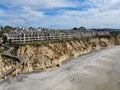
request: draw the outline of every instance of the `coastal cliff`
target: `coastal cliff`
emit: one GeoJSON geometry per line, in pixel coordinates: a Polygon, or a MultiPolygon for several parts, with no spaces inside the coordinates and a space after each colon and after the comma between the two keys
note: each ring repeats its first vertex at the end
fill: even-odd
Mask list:
{"type": "MultiPolygon", "coordinates": [[[[106,36],[102,37],[93,37],[89,38],[75,39],[71,40],[53,41],[42,44],[34,45],[28,44],[30,45],[24,44],[26,45],[19,45],[16,49],[16,45],[14,51],[16,55],[24,59],[25,63],[21,66],[22,67],[18,69],[13,73],[19,72],[19,73],[35,71],[40,70],[44,70],[56,67],[59,67],[63,62],[72,58],[75,58],[79,56],[80,55],[91,52],[91,51],[113,46],[118,45],[120,44],[120,36],[106,36]]],[[[0,73],[1,75],[4,71],[5,72],[15,65],[15,64],[19,62],[16,62],[15,60],[3,57],[4,56],[0,56],[0,73]],[[8,62],[10,63],[7,63],[8,62]]]]}

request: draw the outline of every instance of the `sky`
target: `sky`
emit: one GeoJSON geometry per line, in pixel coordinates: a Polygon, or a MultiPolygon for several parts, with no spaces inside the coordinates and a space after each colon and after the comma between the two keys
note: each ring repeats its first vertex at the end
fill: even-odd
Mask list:
{"type": "Polygon", "coordinates": [[[9,26],[22,27],[39,27],[65,29],[70,29],[70,28],[83,26],[87,28],[120,28],[120,0],[0,0],[0,26],[11,25],[9,26]]]}

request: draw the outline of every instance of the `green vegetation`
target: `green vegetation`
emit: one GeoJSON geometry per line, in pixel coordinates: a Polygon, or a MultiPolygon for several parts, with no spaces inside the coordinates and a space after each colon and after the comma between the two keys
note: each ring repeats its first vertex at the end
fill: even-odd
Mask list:
{"type": "Polygon", "coordinates": [[[1,25],[0,30],[0,37],[2,37],[3,41],[3,43],[6,43],[7,42],[7,38],[5,34],[15,29],[16,28],[14,28],[10,26],[6,26],[2,27],[1,25]]]}
{"type": "Polygon", "coordinates": [[[16,45],[40,45],[44,42],[40,41],[30,41],[28,42],[20,42],[14,43],[10,43],[11,46],[16,45]]]}
{"type": "Polygon", "coordinates": [[[0,47],[0,53],[2,53],[7,50],[8,50],[8,49],[1,46],[0,47]]]}
{"type": "Polygon", "coordinates": [[[10,26],[3,26],[5,27],[0,27],[1,31],[0,29],[0,34],[2,34],[2,35],[11,31],[12,30],[16,29],[15,28],[10,26]]]}
{"type": "Polygon", "coordinates": [[[117,38],[118,35],[106,35],[102,36],[95,36],[92,38],[104,38],[111,39],[112,37],[117,38]]]}
{"type": "Polygon", "coordinates": [[[7,36],[5,35],[2,36],[3,43],[6,43],[7,41],[7,36]]]}

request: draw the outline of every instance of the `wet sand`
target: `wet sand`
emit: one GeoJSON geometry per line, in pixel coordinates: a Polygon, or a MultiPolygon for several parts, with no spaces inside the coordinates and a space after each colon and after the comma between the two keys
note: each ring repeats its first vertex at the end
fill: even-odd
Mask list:
{"type": "Polygon", "coordinates": [[[24,74],[18,77],[17,79],[15,78],[11,80],[6,80],[5,82],[1,83],[0,84],[0,90],[120,90],[120,50],[120,46],[115,46],[115,47],[104,49],[93,52],[89,54],[83,55],[75,59],[73,59],[67,62],[60,67],[44,72],[38,73],[24,74]]]}
{"type": "Polygon", "coordinates": [[[112,70],[107,73],[108,74],[108,78],[109,78],[108,82],[102,84],[97,86],[96,89],[97,90],[120,90],[120,58],[118,58],[118,59],[114,65],[113,66],[112,70]]]}

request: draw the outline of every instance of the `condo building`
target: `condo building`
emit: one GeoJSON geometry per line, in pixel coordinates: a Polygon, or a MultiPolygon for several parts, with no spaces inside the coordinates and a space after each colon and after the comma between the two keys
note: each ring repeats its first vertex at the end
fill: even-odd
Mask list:
{"type": "Polygon", "coordinates": [[[109,31],[104,31],[88,30],[83,30],[85,31],[79,30],[61,30],[47,29],[37,28],[39,29],[33,28],[35,29],[22,28],[24,29],[18,29],[11,31],[7,34],[6,34],[9,41],[13,43],[20,42],[28,42],[37,41],[54,40],[69,39],[76,38],[87,37],[94,36],[99,35],[97,36],[109,35],[109,31]]]}

